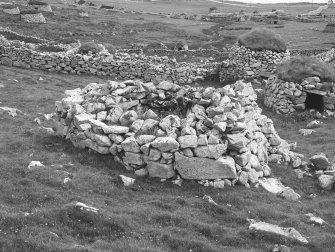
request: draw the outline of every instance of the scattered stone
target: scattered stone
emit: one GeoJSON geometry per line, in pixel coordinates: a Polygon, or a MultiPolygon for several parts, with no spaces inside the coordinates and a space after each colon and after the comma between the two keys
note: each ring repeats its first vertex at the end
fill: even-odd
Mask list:
{"type": "Polygon", "coordinates": [[[286,228],[271,224],[264,222],[258,222],[254,220],[250,219],[247,220],[250,222],[249,228],[250,230],[261,231],[275,234],[287,237],[291,239],[296,240],[302,243],[308,243],[308,240],[299,233],[296,229],[292,227],[286,228]]]}
{"type": "Polygon", "coordinates": [[[300,128],[299,133],[304,136],[311,135],[312,133],[317,132],[315,130],[311,129],[301,129],[300,128]]]}
{"type": "Polygon", "coordinates": [[[276,244],[272,250],[272,252],[290,252],[290,250],[287,246],[283,245],[280,245],[276,244]]]}
{"type": "Polygon", "coordinates": [[[203,199],[207,200],[210,204],[212,204],[216,206],[218,206],[218,204],[213,200],[211,196],[205,195],[204,194],[203,199]]]}
{"type": "Polygon", "coordinates": [[[306,127],[308,128],[306,129],[311,129],[318,128],[322,126],[323,122],[316,120],[311,121],[310,123],[308,123],[306,127]]]}
{"type": "Polygon", "coordinates": [[[10,116],[14,117],[18,115],[19,114],[23,114],[23,112],[15,108],[5,107],[0,107],[0,110],[6,111],[10,116]]]}
{"type": "Polygon", "coordinates": [[[311,213],[308,213],[304,215],[310,218],[309,219],[308,221],[314,224],[321,225],[325,224],[326,223],[322,218],[314,216],[315,215],[311,213]]]}
{"type": "Polygon", "coordinates": [[[334,187],[335,181],[335,176],[327,175],[321,175],[318,177],[318,181],[321,188],[325,190],[330,190],[334,187]]]}
{"type": "Polygon", "coordinates": [[[326,170],[330,165],[330,163],[328,159],[324,153],[319,153],[321,154],[317,154],[311,157],[310,160],[317,169],[326,170]]]}
{"type": "Polygon", "coordinates": [[[301,196],[295,192],[292,188],[287,188],[284,190],[280,193],[279,192],[279,196],[283,197],[285,199],[294,201],[298,200],[301,196]]]}
{"type": "Polygon", "coordinates": [[[31,170],[35,167],[44,167],[44,165],[39,161],[31,161],[28,166],[27,169],[30,170],[31,170]]]}

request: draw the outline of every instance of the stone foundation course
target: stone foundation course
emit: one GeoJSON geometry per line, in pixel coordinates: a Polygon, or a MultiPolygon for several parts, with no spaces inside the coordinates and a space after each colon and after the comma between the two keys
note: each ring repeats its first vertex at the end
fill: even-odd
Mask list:
{"type": "Polygon", "coordinates": [[[270,176],[271,171],[268,165],[269,159],[289,162],[295,159],[295,154],[291,152],[289,144],[280,138],[274,128],[272,120],[261,114],[261,110],[256,103],[257,97],[250,83],[239,81],[232,85],[217,89],[211,87],[205,88],[196,88],[188,86],[180,86],[167,81],[163,81],[156,85],[151,82],[144,83],[138,80],[128,80],[123,82],[109,81],[103,84],[91,83],[84,88],[65,91],[66,98],[56,102],[56,115],[55,123],[58,135],[66,137],[78,148],[89,148],[101,154],[110,155],[116,160],[122,162],[127,169],[133,171],[140,176],[147,175],[164,179],[175,178],[177,175],[186,180],[213,180],[229,184],[237,182],[244,185],[255,184],[261,176],[270,176]]]}

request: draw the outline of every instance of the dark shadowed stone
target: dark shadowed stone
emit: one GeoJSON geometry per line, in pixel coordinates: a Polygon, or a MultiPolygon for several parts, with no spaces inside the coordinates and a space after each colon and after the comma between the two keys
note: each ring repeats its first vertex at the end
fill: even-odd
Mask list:
{"type": "Polygon", "coordinates": [[[228,156],[226,157],[221,157],[216,160],[206,158],[192,157],[187,157],[182,155],[178,153],[175,153],[175,168],[179,173],[183,179],[188,179],[192,180],[194,179],[198,180],[205,179],[230,178],[237,178],[234,159],[228,156]]]}

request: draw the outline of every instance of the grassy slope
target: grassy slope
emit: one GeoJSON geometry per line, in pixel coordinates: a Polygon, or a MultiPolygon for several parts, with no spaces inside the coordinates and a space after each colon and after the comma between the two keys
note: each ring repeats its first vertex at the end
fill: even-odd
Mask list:
{"type": "MultiPolygon", "coordinates": [[[[51,113],[54,108],[54,101],[61,98],[64,90],[83,86],[99,79],[85,76],[58,75],[3,67],[0,67],[0,81],[5,87],[0,89],[0,106],[16,107],[27,114],[13,118],[4,113],[0,114],[0,251],[269,251],[275,243],[285,244],[295,251],[334,251],[335,221],[333,217],[333,207],[335,203],[333,192],[321,192],[317,186],[315,179],[307,177],[301,180],[297,179],[291,168],[281,165],[271,166],[275,175],[281,177],[284,183],[292,187],[303,196],[301,202],[291,202],[277,197],[266,192],[262,189],[238,187],[220,189],[206,188],[192,182],[188,182],[179,187],[169,182],[162,183],[156,179],[145,178],[136,180],[135,185],[125,188],[118,180],[118,174],[134,176],[108,157],[74,149],[68,141],[49,135],[37,130],[38,125],[32,121],[41,113],[51,113]],[[311,244],[304,245],[276,236],[248,230],[247,217],[288,227],[292,226],[308,238],[311,244]],[[77,215],[71,211],[70,205],[77,200],[100,209],[100,216],[77,215]],[[47,165],[56,165],[48,172],[27,172],[27,166],[31,160],[38,160],[47,165]],[[312,226],[303,215],[310,212],[325,219],[330,224],[323,227],[312,226]],[[54,169],[69,171],[73,174],[72,183],[66,186],[55,176],[54,169]],[[209,195],[220,205],[215,207],[197,196],[209,195]],[[307,197],[313,193],[317,194],[316,198],[307,197]],[[39,81],[40,76],[45,80],[39,81]]],[[[289,121],[279,123],[282,118],[274,117],[277,128],[281,135],[291,141],[298,141],[300,151],[309,155],[321,150],[333,155],[331,147],[335,139],[329,128],[311,136],[303,138],[298,135],[297,131],[305,122],[298,125],[289,121]]]]}

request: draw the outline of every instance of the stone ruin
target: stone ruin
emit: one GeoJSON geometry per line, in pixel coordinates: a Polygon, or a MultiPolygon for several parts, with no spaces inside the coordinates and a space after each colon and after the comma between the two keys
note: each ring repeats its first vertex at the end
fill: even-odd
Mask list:
{"type": "Polygon", "coordinates": [[[289,82],[279,79],[276,75],[272,75],[268,80],[265,87],[264,104],[280,114],[289,114],[295,112],[300,112],[309,109],[314,109],[320,112],[327,110],[332,112],[335,111],[335,84],[328,82],[321,82],[319,77],[310,77],[305,79],[300,83],[289,82]]]}
{"type": "Polygon", "coordinates": [[[26,23],[46,23],[46,20],[42,13],[34,13],[22,14],[21,12],[21,20],[26,23]]]}
{"type": "Polygon", "coordinates": [[[241,45],[236,44],[230,49],[229,58],[221,63],[219,73],[221,82],[224,82],[238,79],[249,78],[254,78],[259,76],[259,75],[272,73],[277,65],[282,61],[290,57],[289,51],[278,53],[270,50],[254,51],[241,45]]]}
{"type": "Polygon", "coordinates": [[[257,97],[250,83],[238,81],[234,84],[217,89],[210,87],[206,88],[183,86],[164,81],[156,85],[151,82],[145,83],[138,80],[130,80],[122,82],[109,81],[103,84],[91,83],[84,88],[64,91],[67,97],[56,103],[56,111],[55,126],[58,135],[65,137],[71,141],[76,148],[88,148],[102,154],[113,156],[115,160],[123,163],[127,170],[134,171],[136,175],[142,176],[147,175],[164,179],[180,177],[187,180],[198,180],[213,186],[220,187],[237,183],[248,186],[257,182],[260,177],[270,176],[271,171],[268,165],[269,161],[278,162],[282,161],[287,163],[301,161],[298,155],[290,150],[290,145],[279,137],[273,125],[273,121],[262,114],[256,102],[257,97]]]}

